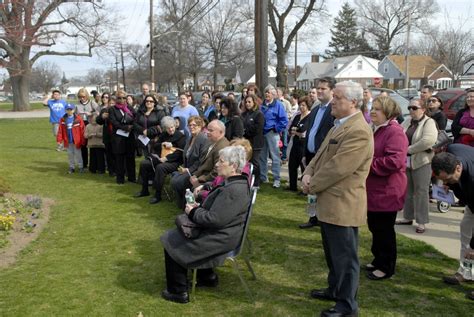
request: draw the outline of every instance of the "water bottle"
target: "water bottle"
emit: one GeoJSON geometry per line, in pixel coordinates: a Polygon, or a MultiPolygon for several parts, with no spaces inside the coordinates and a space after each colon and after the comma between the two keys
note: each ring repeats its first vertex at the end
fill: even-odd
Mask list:
{"type": "Polygon", "coordinates": [[[186,189],[185,197],[187,204],[190,204],[191,205],[195,203],[195,199],[193,194],[191,190],[189,189],[190,188],[186,189]]]}
{"type": "Polygon", "coordinates": [[[316,204],[317,196],[315,195],[308,194],[307,197],[307,212],[310,217],[312,217],[316,216],[316,204]]]}

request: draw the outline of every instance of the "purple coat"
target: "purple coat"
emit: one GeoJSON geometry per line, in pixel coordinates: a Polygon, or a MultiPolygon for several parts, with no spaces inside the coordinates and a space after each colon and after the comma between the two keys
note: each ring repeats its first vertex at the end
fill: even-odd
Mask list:
{"type": "Polygon", "coordinates": [[[374,155],[369,174],[366,183],[367,187],[368,211],[397,211],[403,208],[406,192],[407,183],[406,170],[406,163],[408,144],[408,140],[401,126],[395,120],[391,120],[386,126],[381,127],[374,132],[374,155]]]}

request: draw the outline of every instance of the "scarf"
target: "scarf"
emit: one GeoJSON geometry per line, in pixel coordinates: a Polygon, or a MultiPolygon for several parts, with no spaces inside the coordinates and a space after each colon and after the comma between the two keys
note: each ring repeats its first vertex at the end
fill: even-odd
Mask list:
{"type": "Polygon", "coordinates": [[[128,109],[127,104],[118,104],[118,103],[114,106],[118,109],[124,111],[122,112],[129,114],[133,119],[133,115],[129,108],[128,109]]]}

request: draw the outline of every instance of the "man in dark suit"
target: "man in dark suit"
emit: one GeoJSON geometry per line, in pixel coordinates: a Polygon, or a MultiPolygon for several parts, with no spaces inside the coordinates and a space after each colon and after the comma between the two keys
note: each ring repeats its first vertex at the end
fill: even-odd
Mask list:
{"type": "MultiPolygon", "coordinates": [[[[313,108],[309,116],[308,127],[306,134],[305,154],[303,160],[305,165],[307,165],[315,155],[329,131],[332,127],[334,123],[334,118],[331,114],[331,103],[333,96],[333,91],[336,83],[334,78],[330,77],[324,77],[319,80],[317,87],[310,90],[316,89],[317,93],[317,97],[320,103],[320,104],[313,108]]],[[[318,220],[316,215],[310,215],[308,222],[298,225],[302,229],[310,228],[317,225],[318,225],[318,220]]]]}
{"type": "MultiPolygon", "coordinates": [[[[463,219],[460,224],[460,238],[461,242],[460,255],[460,264],[464,262],[472,256],[468,255],[473,251],[469,246],[474,233],[474,147],[461,144],[452,144],[447,147],[447,152],[437,154],[433,159],[431,166],[436,178],[442,181],[450,187],[458,198],[466,202],[463,219]]],[[[474,280],[471,278],[465,278],[470,275],[469,268],[461,264],[457,271],[454,275],[443,277],[443,281],[448,284],[454,285],[458,285],[464,282],[468,282],[474,280]]]]}
{"type": "Polygon", "coordinates": [[[320,223],[322,240],[326,262],[329,270],[327,281],[329,287],[322,289],[313,289],[310,294],[312,298],[335,301],[335,306],[321,312],[321,317],[358,316],[358,304],[356,298],[360,271],[358,253],[358,227],[366,224],[367,210],[366,179],[368,175],[373,155],[374,144],[372,132],[359,109],[363,91],[362,86],[357,83],[345,81],[337,84],[335,88],[331,114],[335,117],[334,126],[329,132],[318,151],[305,170],[302,181],[304,193],[317,195],[316,208],[320,223]]]}

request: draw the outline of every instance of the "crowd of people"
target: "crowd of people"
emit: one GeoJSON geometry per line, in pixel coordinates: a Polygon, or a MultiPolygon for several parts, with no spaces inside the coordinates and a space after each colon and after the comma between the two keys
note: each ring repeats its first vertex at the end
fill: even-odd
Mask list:
{"type": "MultiPolygon", "coordinates": [[[[397,103],[384,93],[373,97],[370,90],[352,82],[336,82],[334,78],[324,76],[305,96],[285,95],[284,90],[268,85],[261,96],[256,85],[244,87],[240,101],[232,94],[225,96],[219,93],[203,92],[201,104],[195,104],[191,92],[180,92],[176,105],[168,105],[165,97],[151,92],[146,84],[142,86],[142,97],[136,98],[119,89],[113,94],[92,92],[92,98],[85,89],[79,89],[77,106],[65,102],[57,90],[43,103],[51,109],[51,120],[58,150],[68,149],[69,173],[84,172],[87,167],[91,173],[108,174],[116,179],[117,184],[124,184],[125,180],[141,185],[141,190],[134,195],[138,198],[152,195],[149,204],[159,204],[167,175],[174,191],[176,204],[200,229],[199,238],[186,239],[177,228],[161,236],[165,251],[167,289],[161,294],[165,299],[184,303],[189,301],[186,273],[188,268],[199,268],[198,284],[216,286],[219,278],[212,269],[218,262],[218,256],[233,249],[238,242],[239,232],[235,227],[242,224],[249,203],[251,178],[256,189],[269,181],[268,168],[270,164],[273,178],[272,188],[281,188],[280,166],[288,161],[289,183],[287,190],[316,196],[316,213],[298,227],[305,229],[320,225],[324,251],[329,270],[327,288],[311,290],[312,298],[336,301],[335,306],[322,312],[322,316],[341,316],[358,314],[358,306],[356,298],[360,269],[358,254],[358,227],[367,224],[372,236],[372,261],[362,266],[370,280],[380,280],[392,277],[396,271],[397,247],[394,225],[416,225],[415,232],[423,234],[429,221],[429,190],[434,176],[447,184],[461,185],[454,192],[466,204],[465,217],[461,226],[462,242],[460,262],[473,258],[471,237],[473,229],[474,169],[472,150],[474,135],[474,89],[467,92],[466,107],[457,114],[452,127],[456,145],[448,146],[447,152],[435,156],[438,133],[447,127],[442,100],[433,94],[433,86],[424,86],[421,98],[410,99],[409,116],[404,118],[397,103]],[[186,199],[186,190],[192,190],[196,202],[186,199]],[[403,219],[396,220],[398,212],[403,209],[403,219]],[[137,177],[135,162],[141,156],[137,177]],[[150,184],[156,191],[151,195],[150,184]]],[[[446,283],[456,284],[468,280],[462,264],[456,275],[444,278],[446,283]]]]}

